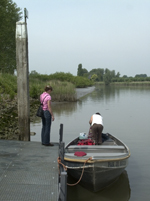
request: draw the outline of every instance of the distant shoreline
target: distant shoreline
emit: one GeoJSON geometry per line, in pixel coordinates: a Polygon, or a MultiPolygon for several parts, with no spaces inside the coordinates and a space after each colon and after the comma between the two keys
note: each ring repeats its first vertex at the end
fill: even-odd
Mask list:
{"type": "MultiPolygon", "coordinates": [[[[93,87],[79,88],[74,89],[76,90],[76,96],[75,94],[76,97],[77,102],[79,100],[88,94],[94,91],[95,90],[95,86],[91,86],[93,87]]],[[[71,102],[69,101],[60,101],[62,102],[54,101],[52,99],[52,104],[61,104],[71,102]]]]}
{"type": "MultiPolygon", "coordinates": [[[[126,82],[128,81],[124,82],[112,82],[107,86],[150,86],[150,81],[140,81],[142,82],[138,81],[126,82]]],[[[95,82],[95,85],[105,85],[105,83],[103,82],[95,82]]]]}

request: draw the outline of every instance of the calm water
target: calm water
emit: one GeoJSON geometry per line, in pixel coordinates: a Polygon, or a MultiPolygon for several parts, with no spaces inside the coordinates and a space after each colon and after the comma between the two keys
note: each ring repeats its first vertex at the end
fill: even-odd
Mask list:
{"type": "MultiPolygon", "coordinates": [[[[59,137],[59,127],[62,122],[64,125],[64,140],[66,144],[74,138],[78,136],[80,132],[88,132],[89,128],[89,124],[88,123],[91,115],[96,112],[100,112],[103,117],[104,123],[104,133],[108,132],[114,135],[123,141],[129,148],[131,152],[131,156],[129,160],[129,164],[126,170],[114,184],[103,191],[96,193],[90,192],[78,185],[75,187],[68,187],[68,200],[71,201],[77,200],[88,201],[122,201],[126,200],[139,201],[149,201],[150,197],[150,173],[149,169],[150,165],[150,133],[149,129],[150,125],[150,88],[142,87],[102,87],[97,89],[90,94],[84,97],[76,103],[52,104],[55,117],[55,120],[52,125],[51,134],[51,141],[58,141],[59,137]]],[[[40,141],[40,137],[41,123],[38,117],[31,125],[31,131],[36,132],[36,135],[31,138],[32,141],[40,141]]]]}

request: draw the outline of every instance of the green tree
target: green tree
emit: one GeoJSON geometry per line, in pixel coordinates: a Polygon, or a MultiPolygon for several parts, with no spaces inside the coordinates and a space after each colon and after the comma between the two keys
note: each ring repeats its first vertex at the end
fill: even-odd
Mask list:
{"type": "Polygon", "coordinates": [[[21,18],[22,13],[19,7],[18,8],[15,2],[14,4],[12,0],[0,0],[0,72],[9,73],[13,74],[15,69],[16,69],[16,45],[15,36],[16,26],[16,22],[20,20],[22,17],[21,18]]]}
{"type": "Polygon", "coordinates": [[[144,78],[148,77],[147,76],[147,74],[136,74],[135,77],[144,78]]]}
{"type": "Polygon", "coordinates": [[[104,69],[99,68],[97,69],[92,69],[88,74],[90,77],[94,74],[98,75],[97,76],[97,81],[103,81],[104,71],[104,69]]]}
{"type": "Polygon", "coordinates": [[[116,75],[117,79],[118,78],[120,77],[120,73],[118,72],[116,75]]]}
{"type": "Polygon", "coordinates": [[[82,64],[80,64],[78,65],[77,76],[82,76],[87,75],[88,71],[87,69],[83,68],[82,69],[82,64]]]}
{"type": "Polygon", "coordinates": [[[38,75],[39,73],[34,70],[33,69],[30,73],[30,75],[38,75]]]}
{"type": "Polygon", "coordinates": [[[83,64],[79,64],[78,67],[77,76],[83,76],[82,65],[83,64]]]}
{"type": "Polygon", "coordinates": [[[112,72],[108,69],[106,67],[105,71],[104,78],[105,85],[109,85],[111,83],[112,77],[112,72]]]}
{"type": "Polygon", "coordinates": [[[110,71],[111,73],[111,78],[117,77],[115,75],[115,70],[110,71]]]}
{"type": "Polygon", "coordinates": [[[84,68],[82,68],[82,71],[83,75],[88,73],[88,70],[84,68]]]}
{"type": "Polygon", "coordinates": [[[96,74],[93,74],[91,77],[91,79],[92,81],[96,81],[98,77],[96,74]]]}

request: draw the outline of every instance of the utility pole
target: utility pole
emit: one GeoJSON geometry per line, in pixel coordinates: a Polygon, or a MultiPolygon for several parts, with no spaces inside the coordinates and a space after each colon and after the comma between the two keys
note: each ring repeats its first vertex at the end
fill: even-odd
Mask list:
{"type": "Polygon", "coordinates": [[[30,141],[30,113],[29,94],[29,73],[28,54],[28,41],[27,26],[26,19],[28,16],[28,12],[26,8],[25,7],[24,12],[25,22],[16,22],[16,54],[17,74],[17,85],[18,105],[18,117],[19,135],[19,139],[23,141],[30,141]]]}

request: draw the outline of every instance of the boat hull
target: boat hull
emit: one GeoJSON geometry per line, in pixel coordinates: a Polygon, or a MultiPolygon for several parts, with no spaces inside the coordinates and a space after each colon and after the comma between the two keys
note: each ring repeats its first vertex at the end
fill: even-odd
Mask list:
{"type": "MultiPolygon", "coordinates": [[[[121,174],[124,170],[126,166],[127,165],[127,160],[123,160],[125,161],[122,163],[126,164],[125,166],[118,166],[118,167],[113,165],[116,162],[112,163],[111,161],[111,164],[114,166],[109,168],[110,164],[109,162],[105,162],[105,165],[100,163],[95,163],[91,165],[86,164],[80,184],[87,189],[94,192],[101,190],[109,185],[115,181],[121,174]]],[[[84,163],[80,164],[81,168],[68,169],[67,171],[69,175],[70,175],[78,181],[80,178],[82,173],[83,167],[84,163]]],[[[65,164],[71,167],[73,165],[74,167],[74,163],[69,163],[71,162],[65,164]]],[[[75,164],[78,166],[79,168],[79,164],[75,164]]]]}
{"type": "MultiPolygon", "coordinates": [[[[104,201],[129,201],[130,199],[131,190],[130,187],[128,175],[125,169],[122,174],[110,185],[101,191],[99,191],[96,193],[92,193],[85,188],[83,188],[80,186],[73,186],[75,187],[68,186],[67,197],[67,199],[73,201],[80,200],[85,200],[104,201]]],[[[68,178],[68,183],[74,183],[75,181],[70,175],[68,178]]]]}
{"type": "Polygon", "coordinates": [[[80,184],[91,191],[96,192],[104,188],[114,182],[121,174],[127,166],[128,164],[128,160],[130,156],[130,152],[128,147],[120,140],[114,136],[110,134],[107,134],[108,139],[101,144],[103,145],[96,145],[88,146],[82,145],[78,146],[77,143],[79,139],[79,138],[74,139],[73,141],[68,144],[65,148],[64,162],[67,168],[67,172],[78,181],[80,181],[80,184]],[[74,153],[84,153],[84,155],[79,157],[74,153]]]}

